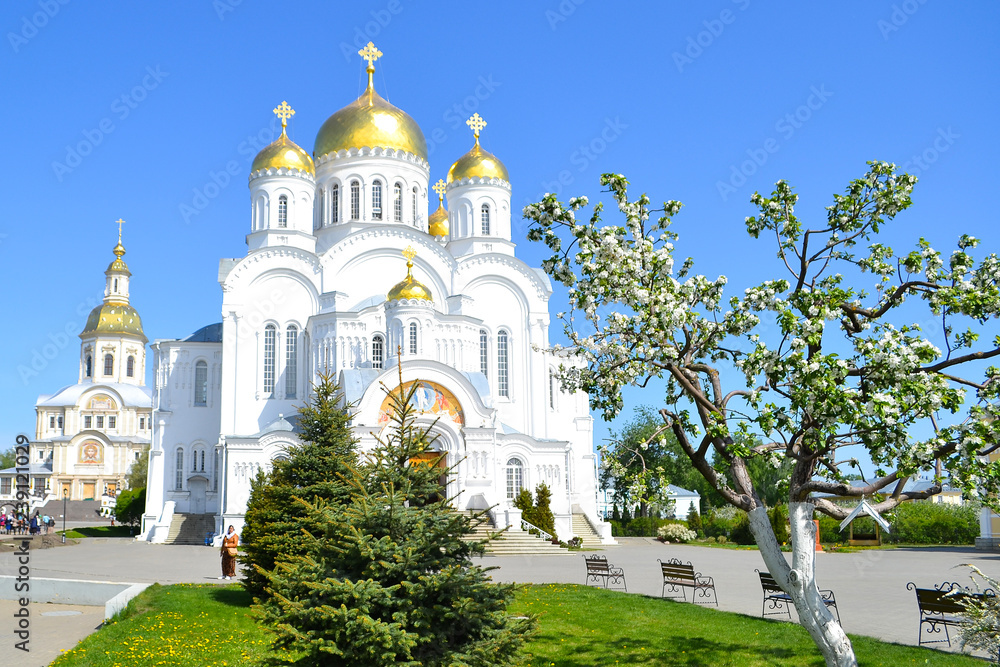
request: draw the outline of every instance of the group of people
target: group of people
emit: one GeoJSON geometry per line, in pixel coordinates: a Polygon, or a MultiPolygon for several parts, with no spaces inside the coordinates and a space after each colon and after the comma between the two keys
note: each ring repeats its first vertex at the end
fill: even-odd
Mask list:
{"type": "Polygon", "coordinates": [[[55,520],[47,515],[42,515],[37,511],[29,517],[26,513],[9,510],[0,516],[0,528],[8,535],[36,535],[47,534],[55,525],[55,520]]]}

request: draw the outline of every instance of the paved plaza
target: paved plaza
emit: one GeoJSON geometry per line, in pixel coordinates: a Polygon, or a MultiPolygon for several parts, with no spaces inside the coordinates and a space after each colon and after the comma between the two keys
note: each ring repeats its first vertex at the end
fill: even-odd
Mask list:
{"type": "MultiPolygon", "coordinates": [[[[1000,576],[1000,554],[978,552],[971,548],[906,548],[852,553],[817,553],[817,578],[821,587],[834,590],[844,627],[850,633],[867,635],[891,642],[917,644],[917,613],[914,593],[905,587],[910,580],[925,588],[946,580],[969,584],[968,569],[960,565],[970,562],[992,576],[1000,576]]],[[[134,542],[124,539],[86,539],[72,546],[33,551],[31,555],[31,577],[162,584],[219,582],[220,560],[218,549],[198,546],[168,546],[134,542]]],[[[629,593],[659,596],[662,588],[657,559],[677,558],[692,562],[696,570],[715,578],[720,609],[757,616],[761,613],[761,590],[754,568],[765,568],[757,550],[736,550],[680,545],[665,545],[647,538],[621,538],[621,545],[609,547],[602,552],[611,562],[625,570],[629,593]]],[[[69,649],[101,623],[102,615],[86,608],[38,604],[32,610],[32,659],[14,664],[29,667],[46,665],[62,650],[69,649]]],[[[526,583],[584,583],[585,568],[581,551],[556,555],[485,557],[476,561],[483,566],[496,568],[491,574],[496,581],[526,583]]],[[[13,554],[0,554],[0,575],[15,574],[13,554]]],[[[5,650],[15,642],[9,624],[2,624],[0,635],[5,650]]],[[[14,602],[0,602],[0,616],[10,618],[14,602]]]]}

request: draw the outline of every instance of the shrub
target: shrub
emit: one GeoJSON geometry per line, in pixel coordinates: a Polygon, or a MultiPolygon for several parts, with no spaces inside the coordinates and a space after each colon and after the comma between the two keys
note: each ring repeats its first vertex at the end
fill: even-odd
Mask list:
{"type": "MultiPolygon", "coordinates": [[[[985,651],[992,657],[993,661],[1000,662],[1000,598],[994,595],[980,599],[966,598],[965,605],[966,611],[961,627],[962,643],[963,649],[969,647],[985,651]]],[[[986,575],[973,565],[967,565],[983,580],[987,588],[991,588],[995,591],[1000,589],[1000,582],[986,575]]],[[[983,592],[983,588],[973,575],[972,578],[979,593],[983,592]]]]}
{"type": "Polygon", "coordinates": [[[513,502],[514,507],[521,510],[523,520],[536,525],[534,520],[535,508],[532,493],[527,489],[522,488],[515,498],[513,502]]]}
{"type": "Polygon", "coordinates": [[[543,483],[536,486],[535,497],[536,498],[533,515],[533,520],[529,521],[539,528],[553,535],[556,533],[555,527],[554,516],[550,507],[551,491],[547,485],[543,483]]]}
{"type": "Polygon", "coordinates": [[[689,542],[695,539],[697,536],[696,532],[691,530],[683,525],[678,523],[670,523],[660,527],[657,532],[659,538],[675,542],[689,542]]]}
{"type": "Polygon", "coordinates": [[[692,507],[687,516],[687,526],[693,530],[697,531],[702,529],[702,519],[700,514],[692,507]]]}
{"type": "Polygon", "coordinates": [[[728,540],[725,536],[717,536],[719,537],[715,538],[718,544],[725,544],[729,541],[728,540]]]}
{"type": "Polygon", "coordinates": [[[848,535],[847,528],[842,534],[839,530],[839,526],[841,521],[819,513],[817,517],[819,521],[820,531],[820,543],[839,544],[846,542],[848,535]]]}
{"type": "Polygon", "coordinates": [[[138,488],[131,488],[121,492],[116,498],[115,515],[116,520],[123,525],[135,527],[141,522],[141,518],[145,511],[146,488],[143,486],[138,488]]]}
{"type": "Polygon", "coordinates": [[[729,535],[729,539],[734,542],[741,545],[752,545],[756,543],[755,539],[750,528],[749,518],[745,512],[740,511],[739,515],[736,518],[735,523],[729,535]]]}
{"type": "Polygon", "coordinates": [[[661,520],[654,517],[636,517],[631,520],[626,528],[626,535],[633,536],[656,537],[658,529],[662,522],[661,520]]]}
{"type": "Polygon", "coordinates": [[[898,543],[925,544],[974,544],[976,538],[979,534],[979,507],[971,504],[961,506],[924,501],[902,503],[896,510],[892,519],[892,530],[886,537],[887,541],[898,543]]]}
{"type": "Polygon", "coordinates": [[[778,505],[768,510],[768,515],[775,537],[779,544],[787,544],[790,540],[788,510],[787,505],[778,505]]]}

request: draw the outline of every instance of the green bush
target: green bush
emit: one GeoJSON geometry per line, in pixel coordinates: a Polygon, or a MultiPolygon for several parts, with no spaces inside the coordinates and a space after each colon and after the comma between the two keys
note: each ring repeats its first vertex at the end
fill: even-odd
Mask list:
{"type": "Polygon", "coordinates": [[[687,524],[690,529],[697,531],[702,530],[702,519],[700,514],[692,506],[687,516],[687,524]]]}
{"type": "Polygon", "coordinates": [[[729,535],[729,539],[734,542],[741,545],[752,545],[757,543],[750,529],[749,517],[746,513],[741,511],[737,517],[734,525],[729,535]]]}
{"type": "Polygon", "coordinates": [[[847,542],[848,532],[847,528],[843,533],[838,532],[841,521],[825,515],[817,514],[817,517],[820,523],[820,542],[830,544],[839,544],[847,542]]]}
{"type": "Polygon", "coordinates": [[[550,507],[551,491],[547,485],[544,483],[537,485],[535,495],[536,500],[533,514],[534,520],[530,522],[539,528],[553,535],[556,533],[554,519],[554,515],[550,507]]]}
{"type": "Polygon", "coordinates": [[[896,509],[891,521],[892,529],[885,539],[894,543],[923,544],[949,544],[972,545],[979,534],[979,506],[969,504],[960,506],[926,501],[905,502],[896,509]]]}
{"type": "Polygon", "coordinates": [[[790,541],[788,511],[787,505],[778,505],[768,510],[768,517],[776,539],[779,544],[785,544],[790,541]]]}
{"type": "Polygon", "coordinates": [[[131,488],[124,491],[119,494],[116,499],[115,516],[118,522],[126,526],[138,526],[145,511],[145,506],[146,490],[144,486],[139,488],[131,488]]]}

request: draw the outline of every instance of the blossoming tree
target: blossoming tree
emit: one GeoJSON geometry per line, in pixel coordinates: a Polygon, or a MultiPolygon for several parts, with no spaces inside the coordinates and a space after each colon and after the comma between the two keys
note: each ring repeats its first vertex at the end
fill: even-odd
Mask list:
{"type": "Polygon", "coordinates": [[[589,392],[592,406],[611,419],[623,408],[621,388],[663,378],[667,387],[660,434],[673,433],[693,466],[731,504],[747,512],[753,533],[769,572],[794,601],[800,618],[830,665],[856,665],[851,643],[821,600],[814,576],[814,511],[843,519],[849,511],[816,494],[874,498],[877,511],[939,493],[940,480],[924,492],[906,492],[905,481],[914,473],[941,465],[967,493],[995,495],[1000,485],[1000,469],[983,458],[1000,444],[999,371],[986,361],[1000,354],[1000,337],[993,335],[1000,306],[1000,262],[993,253],[976,263],[971,254],[978,240],[964,235],[948,258],[921,239],[914,251],[899,255],[876,239],[884,226],[909,205],[915,177],[896,173],[894,165],[872,161],[867,173],[834,198],[821,225],[808,229],[796,214],[797,194],[780,180],[770,197],[751,197],[760,214],[745,219],[750,237],[773,236],[780,275],[724,301],[725,276],[713,280],[692,273],[693,261],[675,262],[671,218],[680,211],[681,202],[669,201],[654,212],[646,195],[629,201],[623,175],[605,174],[601,181],[611,192],[625,221],[618,225],[603,223],[599,203],[588,222],[577,221],[576,212],[589,203],[582,196],[561,204],[553,194],[524,208],[531,240],[544,242],[553,253],[542,265],[550,276],[569,287],[570,313],[562,315],[571,346],[585,363],[561,370],[565,387],[589,392]],[[757,457],[793,463],[788,495],[792,550],[791,565],[784,558],[745,462],[757,457]],[[875,479],[861,487],[849,484],[843,471],[863,446],[877,468],[875,479]],[[712,461],[728,463],[728,476],[713,468],[712,461]],[[913,321],[935,322],[931,333],[913,321]]]}

